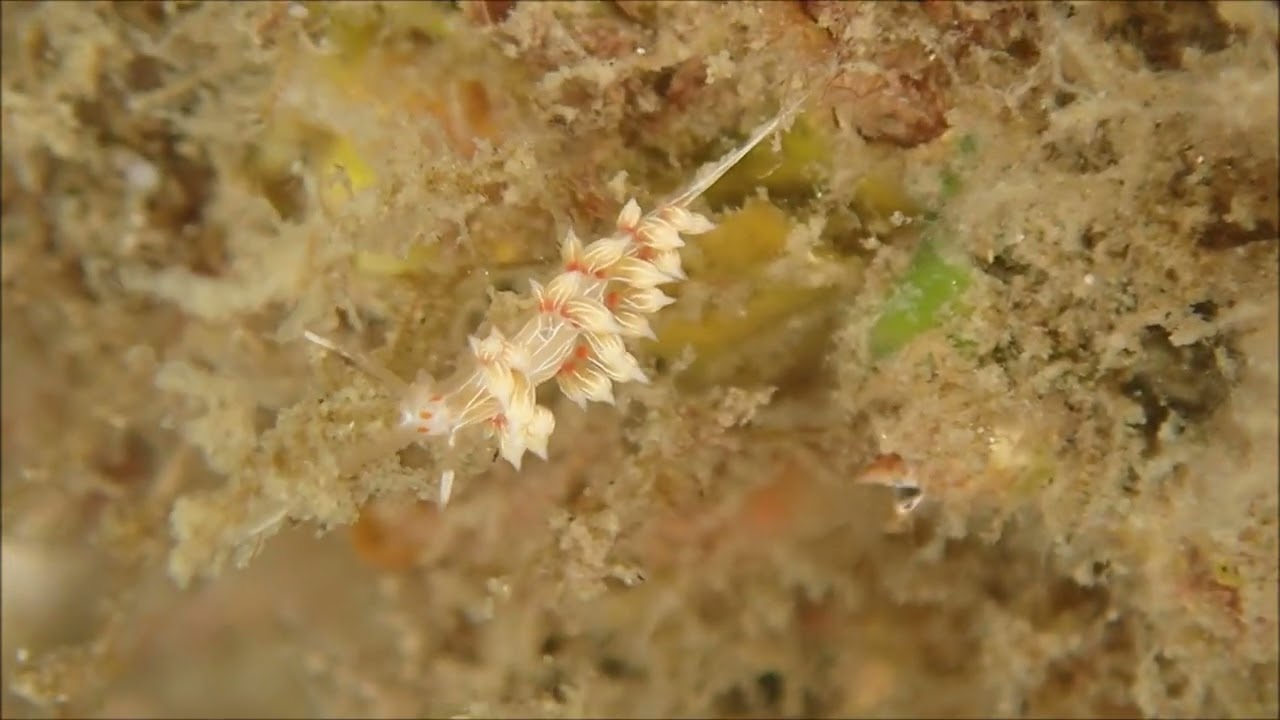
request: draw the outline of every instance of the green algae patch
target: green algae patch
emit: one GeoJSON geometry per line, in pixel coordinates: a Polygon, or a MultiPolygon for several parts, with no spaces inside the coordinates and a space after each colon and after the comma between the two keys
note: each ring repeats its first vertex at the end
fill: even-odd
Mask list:
{"type": "Polygon", "coordinates": [[[870,332],[870,346],[873,357],[879,359],[892,354],[919,335],[938,326],[971,282],[966,267],[942,257],[935,239],[927,237],[922,243],[905,274],[899,282],[870,332]]]}

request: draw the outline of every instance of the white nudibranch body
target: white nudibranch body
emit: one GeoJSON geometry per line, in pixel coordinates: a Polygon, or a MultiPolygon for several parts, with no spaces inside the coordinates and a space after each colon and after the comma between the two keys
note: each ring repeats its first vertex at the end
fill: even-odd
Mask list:
{"type": "MultiPolygon", "coordinates": [[[[626,349],[624,338],[654,338],[648,317],[674,301],[659,288],[686,278],[678,250],[685,245],[684,237],[705,233],[716,227],[709,219],[685,208],[759,143],[793,117],[804,98],[800,99],[755,130],[742,146],[699,171],[690,183],[645,215],[633,198],[620,210],[612,234],[584,245],[571,229],[560,244],[561,272],[545,285],[531,281],[531,290],[536,306],[534,315],[511,337],[491,328],[486,337],[469,336],[471,358],[449,380],[438,384],[424,373],[408,385],[367,357],[343,350],[315,333],[306,332],[307,339],[344,355],[402,395],[398,432],[406,444],[429,437],[447,437],[451,446],[459,430],[478,425],[497,438],[499,454],[518,471],[526,451],[544,459],[556,422],[551,410],[536,403],[536,389],[553,379],[567,398],[583,408],[587,402],[614,403],[613,383],[649,382],[635,357],[626,349]]],[[[445,470],[441,483],[441,505],[448,500],[453,478],[453,470],[445,470]]]]}
{"type": "Polygon", "coordinates": [[[649,381],[635,357],[625,348],[624,337],[654,337],[647,317],[674,301],[657,287],[684,278],[677,249],[685,243],[680,235],[704,233],[715,227],[706,217],[672,206],[644,217],[634,199],[622,209],[613,234],[584,246],[571,230],[561,244],[562,272],[546,285],[531,283],[537,311],[516,334],[508,337],[494,328],[483,338],[473,336],[468,339],[474,363],[444,389],[435,389],[426,377],[411,386],[402,406],[401,427],[425,436],[450,436],[470,425],[483,425],[498,438],[500,455],[518,470],[526,451],[545,459],[548,441],[556,422],[550,410],[535,403],[536,388],[553,379],[567,398],[584,408],[590,401],[613,404],[613,383],[649,381]]]}

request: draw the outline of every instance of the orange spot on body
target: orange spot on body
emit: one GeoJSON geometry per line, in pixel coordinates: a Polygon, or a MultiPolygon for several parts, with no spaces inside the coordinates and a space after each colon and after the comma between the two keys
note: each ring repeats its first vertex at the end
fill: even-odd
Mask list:
{"type": "Polygon", "coordinates": [[[588,347],[584,345],[578,345],[575,349],[575,355],[577,359],[584,360],[589,359],[590,351],[588,347]]]}
{"type": "Polygon", "coordinates": [[[639,259],[647,261],[652,259],[655,255],[655,251],[652,247],[645,245],[641,245],[637,251],[636,256],[639,259]]]}
{"type": "Polygon", "coordinates": [[[620,293],[616,291],[610,291],[605,295],[604,302],[605,306],[610,309],[616,308],[621,299],[620,293]]]}
{"type": "Polygon", "coordinates": [[[429,420],[434,416],[431,412],[423,410],[418,413],[420,419],[425,420],[429,420]]]}

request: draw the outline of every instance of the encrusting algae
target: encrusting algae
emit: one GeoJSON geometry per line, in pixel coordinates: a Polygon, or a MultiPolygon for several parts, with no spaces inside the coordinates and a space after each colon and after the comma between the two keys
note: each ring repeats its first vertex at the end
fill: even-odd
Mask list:
{"type": "Polygon", "coordinates": [[[0,715],[451,716],[1276,716],[1278,391],[1279,25],[1274,3],[484,2],[0,4],[3,203],[3,680],[0,715]],[[752,130],[808,90],[803,109],[757,138],[752,130]],[[745,147],[715,183],[697,167],[745,147]]]}

